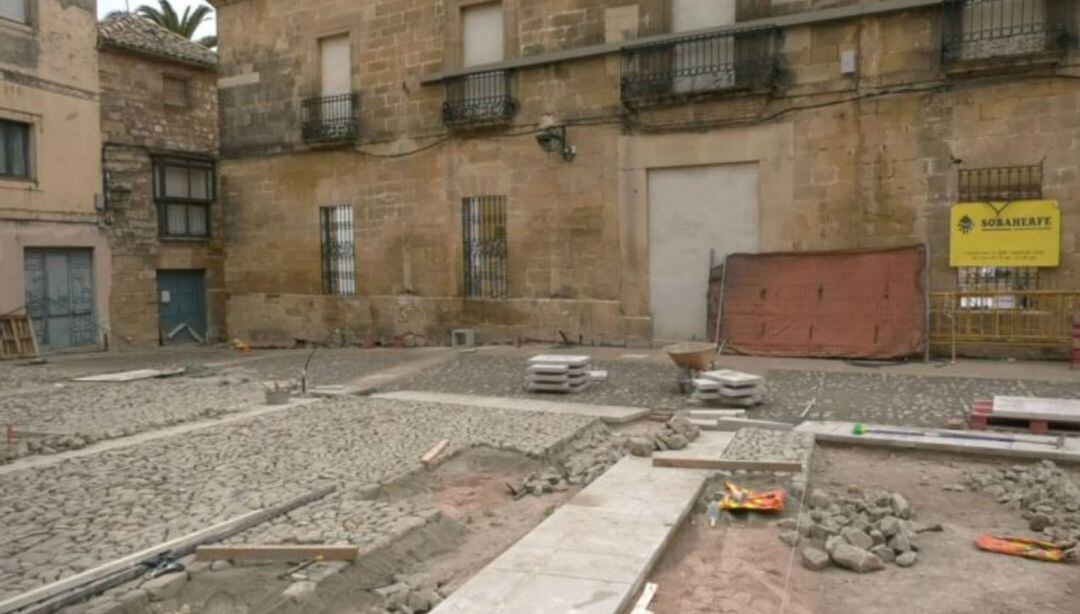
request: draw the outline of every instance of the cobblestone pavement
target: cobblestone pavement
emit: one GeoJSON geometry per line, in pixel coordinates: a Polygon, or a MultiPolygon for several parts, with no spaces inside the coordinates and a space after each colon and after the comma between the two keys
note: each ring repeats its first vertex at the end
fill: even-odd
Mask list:
{"type": "Polygon", "coordinates": [[[750,417],[797,422],[810,399],[817,399],[806,419],[856,421],[885,424],[942,427],[949,418],[966,418],[973,400],[998,396],[1027,396],[1065,398],[1080,398],[1080,381],[1073,383],[1015,379],[995,379],[894,375],[880,371],[864,373],[832,373],[809,371],[776,371],[768,373],[768,402],[759,408],[749,411],[750,417]]]}
{"type": "MultiPolygon", "coordinates": [[[[679,392],[678,387],[681,371],[672,365],[629,361],[593,362],[593,369],[608,370],[608,379],[592,386],[586,391],[570,395],[529,393],[524,387],[527,357],[496,356],[477,352],[460,354],[437,366],[427,369],[417,376],[396,382],[385,388],[397,390],[424,390],[488,396],[517,397],[556,401],[567,400],[574,402],[641,407],[683,407],[686,397],[679,392]]],[[[588,354],[588,347],[576,351],[563,353],[588,354]]],[[[536,354],[553,352],[537,349],[536,354]]]]}
{"type": "MultiPolygon", "coordinates": [[[[975,399],[1004,395],[1080,398],[1080,380],[1075,383],[1034,380],[898,375],[877,369],[858,373],[793,370],[772,370],[767,375],[767,402],[749,411],[749,417],[798,423],[809,401],[817,399],[806,419],[845,420],[915,426],[943,426],[950,417],[964,418],[975,399]]],[[[610,361],[594,363],[594,368],[608,370],[608,380],[594,384],[588,391],[570,396],[528,393],[523,386],[527,358],[488,355],[479,352],[461,354],[412,378],[396,382],[390,388],[555,400],[565,398],[574,402],[653,407],[685,407],[687,397],[676,390],[681,371],[674,366],[653,362],[610,361]]],[[[579,353],[588,355],[588,348],[582,348],[579,353]]]]}
{"type": "Polygon", "coordinates": [[[296,350],[236,365],[236,367],[263,379],[298,380],[310,355],[312,357],[307,367],[308,386],[345,384],[358,378],[428,356],[435,350],[421,349],[396,349],[320,348],[312,356],[310,351],[296,350]]]}
{"type": "Polygon", "coordinates": [[[4,518],[4,532],[0,539],[0,600],[163,541],[330,484],[338,485],[338,492],[302,523],[277,524],[295,541],[326,540],[364,544],[423,520],[426,512],[404,505],[366,501],[374,484],[401,477],[419,468],[418,457],[440,439],[449,438],[453,449],[481,445],[541,456],[590,425],[590,419],[575,416],[441,407],[437,405],[353,398],[317,403],[298,409],[30,470],[0,475],[0,518],[4,518]]]}
{"type": "Polygon", "coordinates": [[[178,377],[121,383],[75,383],[55,384],[48,391],[0,397],[0,424],[13,424],[19,432],[29,432],[35,435],[31,438],[20,439],[14,451],[16,457],[37,453],[49,454],[66,449],[78,449],[97,441],[117,438],[190,421],[210,418],[255,407],[264,402],[263,387],[256,383],[235,381],[227,385],[216,379],[194,379],[178,377]]]}
{"type": "Polygon", "coordinates": [[[235,360],[243,356],[230,349],[222,347],[208,348],[195,347],[191,349],[175,350],[171,349],[152,352],[100,352],[89,354],[67,355],[46,357],[46,364],[31,365],[26,361],[0,361],[0,391],[24,387],[34,387],[64,381],[76,377],[119,371],[139,369],[176,369],[193,362],[203,363],[235,360]]]}

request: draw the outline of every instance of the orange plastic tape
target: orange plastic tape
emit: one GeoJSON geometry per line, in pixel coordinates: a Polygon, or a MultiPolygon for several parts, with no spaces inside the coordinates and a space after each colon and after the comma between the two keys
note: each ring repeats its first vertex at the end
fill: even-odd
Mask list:
{"type": "Polygon", "coordinates": [[[784,511],[785,491],[781,490],[758,492],[751,491],[730,483],[726,483],[726,493],[720,503],[720,508],[729,511],[743,511],[776,512],[784,511]]]}
{"type": "Polygon", "coordinates": [[[1049,542],[1020,538],[998,536],[983,534],[976,537],[976,544],[981,550],[1049,562],[1061,562],[1065,557],[1065,547],[1049,542]]]}

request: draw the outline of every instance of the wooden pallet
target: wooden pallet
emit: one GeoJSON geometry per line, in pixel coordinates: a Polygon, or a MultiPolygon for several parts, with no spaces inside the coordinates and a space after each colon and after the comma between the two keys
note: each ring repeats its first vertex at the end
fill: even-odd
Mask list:
{"type": "Polygon", "coordinates": [[[0,359],[37,358],[40,354],[32,323],[26,315],[6,315],[0,317],[0,359]]]}

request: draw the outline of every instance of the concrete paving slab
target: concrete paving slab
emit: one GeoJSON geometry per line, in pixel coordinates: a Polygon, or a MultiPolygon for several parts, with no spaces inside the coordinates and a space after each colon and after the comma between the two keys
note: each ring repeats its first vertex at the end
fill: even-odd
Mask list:
{"type": "Polygon", "coordinates": [[[169,369],[165,370],[153,369],[136,370],[119,372],[74,378],[71,380],[77,382],[122,383],[149,379],[170,377],[184,374],[184,369],[169,369]]]}
{"type": "Polygon", "coordinates": [[[904,449],[922,449],[956,453],[1006,457],[1011,458],[1046,459],[1064,462],[1080,463],[1080,438],[1003,433],[959,431],[883,425],[862,425],[871,432],[856,436],[853,432],[855,422],[825,422],[807,421],[796,427],[796,431],[812,433],[817,441],[822,441],[904,449]],[[874,433],[873,430],[891,431],[887,433],[874,433]]]}
{"type": "Polygon", "coordinates": [[[673,534],[691,510],[709,472],[697,470],[653,469],[648,459],[628,457],[620,461],[467,582],[433,610],[433,614],[547,614],[551,613],[616,614],[625,610],[651,570],[673,534]]]}
{"type": "Polygon", "coordinates": [[[687,447],[681,450],[658,451],[653,454],[653,459],[698,459],[713,460],[722,458],[728,446],[735,436],[735,431],[703,431],[698,438],[687,447]]]}
{"type": "Polygon", "coordinates": [[[1042,420],[1054,422],[1080,423],[1080,400],[1025,397],[995,396],[990,418],[999,418],[1031,420],[1042,420]]]}
{"type": "Polygon", "coordinates": [[[379,398],[403,401],[426,402],[461,406],[526,411],[592,416],[611,424],[621,424],[631,422],[646,417],[650,412],[650,408],[601,405],[555,401],[469,395],[420,391],[398,391],[373,395],[373,398],[379,398]]]}
{"type": "Polygon", "coordinates": [[[789,423],[741,418],[719,418],[717,422],[719,430],[733,431],[737,431],[744,428],[754,428],[772,430],[792,430],[795,426],[789,423]]]}

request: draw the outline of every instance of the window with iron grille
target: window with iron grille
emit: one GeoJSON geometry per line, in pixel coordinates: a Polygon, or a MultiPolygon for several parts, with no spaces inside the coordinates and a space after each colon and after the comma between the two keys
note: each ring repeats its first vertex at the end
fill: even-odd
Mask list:
{"type": "MultiPolygon", "coordinates": [[[[1039,269],[1034,267],[958,267],[958,291],[976,295],[960,297],[961,307],[971,309],[1023,309],[1027,307],[1025,297],[1006,293],[1038,290],[1039,269]]],[[[1042,198],[1042,165],[961,169],[959,179],[960,201],[965,202],[1004,202],[1042,198]]]]}
{"type": "Polygon", "coordinates": [[[943,9],[943,53],[946,61],[959,61],[1029,55],[1064,50],[1069,41],[1073,16],[1073,0],[946,0],[943,9]]]}
{"type": "Polygon", "coordinates": [[[348,205],[320,207],[320,221],[322,257],[323,293],[333,295],[356,295],[356,275],[353,209],[348,205]]]}
{"type": "Polygon", "coordinates": [[[180,108],[185,108],[189,107],[188,80],[170,76],[163,76],[163,101],[166,106],[180,108]]]}
{"type": "Polygon", "coordinates": [[[166,158],[154,158],[154,190],[159,216],[159,234],[164,237],[189,238],[208,238],[210,234],[210,207],[216,197],[216,175],[213,161],[208,160],[166,158]]]}
{"type": "Polygon", "coordinates": [[[507,257],[507,218],[505,197],[498,196],[465,197],[462,208],[464,260],[464,280],[465,296],[473,298],[502,298],[508,296],[507,257]]]}
{"type": "Polygon", "coordinates": [[[778,29],[770,27],[753,28],[703,35],[688,35],[677,39],[653,43],[644,43],[625,47],[622,54],[621,100],[628,105],[663,101],[681,96],[729,92],[735,89],[759,88],[772,85],[777,73],[778,29]]]}

